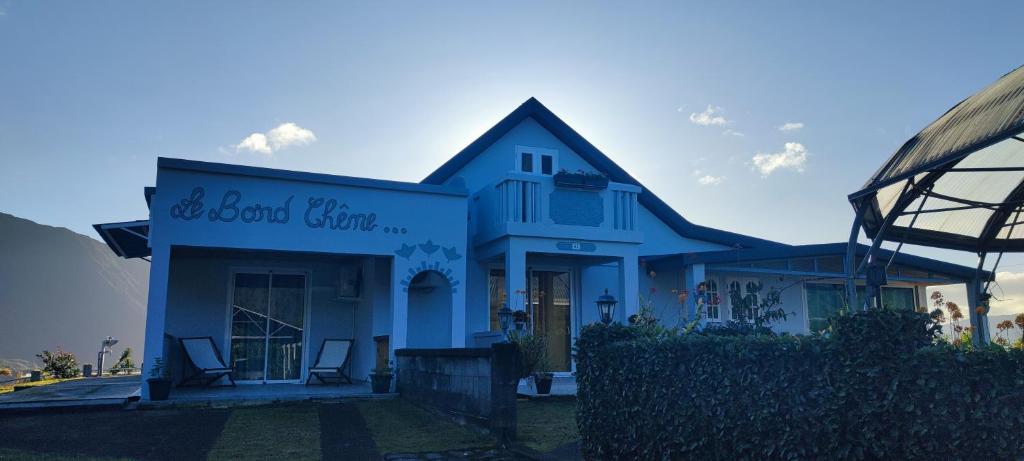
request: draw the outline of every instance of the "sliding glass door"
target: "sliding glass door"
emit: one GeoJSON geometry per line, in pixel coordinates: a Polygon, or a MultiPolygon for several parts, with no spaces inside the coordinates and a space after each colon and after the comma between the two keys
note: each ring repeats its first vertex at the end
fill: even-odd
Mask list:
{"type": "Polygon", "coordinates": [[[301,379],[302,349],[304,331],[306,296],[306,282],[304,274],[267,272],[263,273],[239,272],[234,275],[231,314],[231,365],[235,370],[235,379],[240,381],[257,382],[278,382],[297,381],[301,379]]]}

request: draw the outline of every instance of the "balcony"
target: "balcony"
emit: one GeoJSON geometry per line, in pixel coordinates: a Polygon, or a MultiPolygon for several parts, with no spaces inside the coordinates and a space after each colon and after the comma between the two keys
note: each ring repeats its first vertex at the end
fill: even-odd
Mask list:
{"type": "Polygon", "coordinates": [[[474,244],[482,244],[506,236],[526,236],[638,243],[642,242],[642,235],[638,227],[639,209],[637,198],[642,188],[633,185],[609,182],[607,188],[596,190],[556,186],[552,177],[526,174],[510,173],[505,177],[475,194],[472,206],[476,220],[474,244]]]}

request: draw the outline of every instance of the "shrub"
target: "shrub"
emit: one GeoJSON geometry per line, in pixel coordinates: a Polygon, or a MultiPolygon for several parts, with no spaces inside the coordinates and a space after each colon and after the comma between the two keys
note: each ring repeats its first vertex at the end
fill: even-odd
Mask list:
{"type": "Polygon", "coordinates": [[[43,362],[44,368],[42,369],[53,377],[62,379],[71,378],[78,376],[80,372],[77,358],[70,352],[64,350],[59,346],[57,352],[52,354],[48,349],[37,355],[43,362]]]}
{"type": "Polygon", "coordinates": [[[577,342],[578,421],[584,459],[712,459],[1010,459],[1024,451],[1024,401],[1020,387],[1024,384],[1024,352],[996,347],[968,351],[934,341],[939,330],[929,316],[912,312],[877,310],[836,319],[829,337],[697,334],[651,337],[632,327],[595,325],[584,328],[577,342]]]}
{"type": "Polygon", "coordinates": [[[132,351],[130,347],[126,347],[122,353],[118,361],[114,364],[110,370],[111,374],[128,373],[136,366],[132,357],[132,351]]]}

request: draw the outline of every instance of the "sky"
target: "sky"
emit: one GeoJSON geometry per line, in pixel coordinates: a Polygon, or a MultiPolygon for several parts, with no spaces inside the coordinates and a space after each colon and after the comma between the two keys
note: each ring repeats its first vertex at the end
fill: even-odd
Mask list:
{"type": "MultiPolygon", "coordinates": [[[[0,211],[96,237],[90,224],[146,218],[142,187],[154,184],[156,157],[163,156],[417,182],[531,96],[537,98],[689,220],[704,225],[794,244],[846,241],[853,215],[845,196],[857,190],[897,147],[957,102],[1021,65],[1019,27],[1024,3],[966,2],[514,2],[64,2],[0,0],[0,211]]],[[[1010,254],[1001,265],[995,313],[1024,312],[1024,257],[1010,254]]],[[[974,266],[976,255],[910,247],[909,252],[974,266]]]]}

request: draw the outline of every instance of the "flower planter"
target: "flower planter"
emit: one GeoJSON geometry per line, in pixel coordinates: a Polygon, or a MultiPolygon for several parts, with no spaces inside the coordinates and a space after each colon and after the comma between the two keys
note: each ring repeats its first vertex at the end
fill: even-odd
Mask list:
{"type": "Polygon", "coordinates": [[[554,183],[558,187],[578,189],[598,190],[602,190],[607,188],[609,181],[607,177],[599,174],[559,172],[553,176],[554,183]]]}
{"type": "Polygon", "coordinates": [[[550,394],[550,392],[553,380],[553,374],[549,373],[537,373],[533,376],[536,389],[538,395],[546,395],[550,394]]]}
{"type": "Polygon", "coordinates": [[[389,393],[391,388],[391,382],[393,375],[387,374],[371,374],[372,393],[378,394],[389,393]]]}
{"type": "Polygon", "coordinates": [[[171,379],[157,378],[151,378],[146,380],[149,387],[150,400],[159,401],[168,400],[172,384],[171,379]]]}

